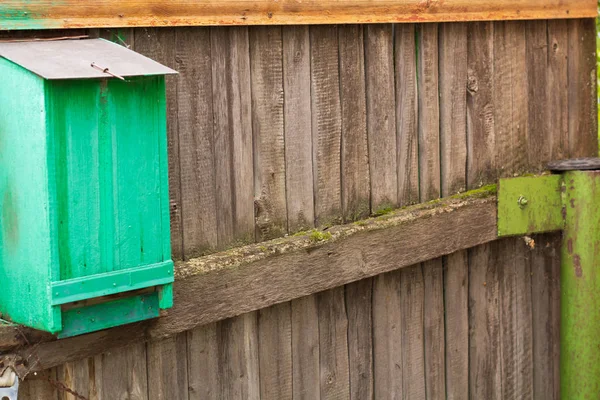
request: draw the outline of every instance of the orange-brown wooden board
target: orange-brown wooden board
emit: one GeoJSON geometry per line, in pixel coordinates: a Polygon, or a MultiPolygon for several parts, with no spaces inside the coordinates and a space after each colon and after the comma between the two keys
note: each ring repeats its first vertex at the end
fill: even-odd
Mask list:
{"type": "Polygon", "coordinates": [[[263,25],[410,22],[528,19],[581,18],[596,17],[596,0],[254,0],[97,0],[89,3],[76,0],[3,0],[0,4],[0,30],[76,28],[87,27],[168,26],[217,25],[263,25]]]}

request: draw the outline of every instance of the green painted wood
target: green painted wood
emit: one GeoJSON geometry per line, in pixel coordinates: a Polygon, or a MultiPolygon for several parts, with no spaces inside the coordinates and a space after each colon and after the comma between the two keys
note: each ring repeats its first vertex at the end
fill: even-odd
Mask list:
{"type": "Polygon", "coordinates": [[[54,324],[54,313],[48,306],[48,283],[53,277],[51,266],[55,258],[50,235],[50,213],[56,204],[50,204],[48,196],[48,170],[46,156],[48,144],[46,140],[46,113],[44,93],[44,81],[20,67],[0,58],[0,164],[0,281],[2,285],[0,292],[0,312],[3,317],[36,328],[54,331],[60,328],[54,324]]]}
{"type": "Polygon", "coordinates": [[[113,301],[106,303],[98,304],[85,307],[69,309],[63,313],[63,326],[58,338],[63,338],[96,331],[128,323],[136,322],[159,316],[159,303],[158,294],[155,292],[150,294],[134,296],[113,301]],[[111,312],[106,312],[108,308],[111,312]]]}
{"type": "MultiPolygon", "coordinates": [[[[162,76],[129,78],[125,81],[113,79],[46,81],[4,59],[0,59],[0,71],[7,79],[0,82],[0,202],[2,213],[0,277],[7,288],[0,295],[0,311],[5,319],[52,332],[62,329],[60,304],[158,285],[157,307],[166,308],[172,306],[173,272],[170,249],[165,82],[162,76]]],[[[119,317],[119,308],[108,303],[95,306],[114,321],[128,322],[126,318],[119,317]]],[[[87,331],[81,326],[68,335],[98,330],[98,324],[89,324],[87,331]]],[[[72,318],[70,312],[62,312],[62,318],[72,318]]]]}

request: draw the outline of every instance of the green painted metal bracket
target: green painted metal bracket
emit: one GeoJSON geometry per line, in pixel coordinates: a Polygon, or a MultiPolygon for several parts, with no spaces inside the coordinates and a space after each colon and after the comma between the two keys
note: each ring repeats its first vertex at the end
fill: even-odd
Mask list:
{"type": "Polygon", "coordinates": [[[498,191],[498,237],[562,230],[561,267],[560,378],[561,398],[570,399],[598,398],[600,391],[600,159],[580,159],[553,163],[552,169],[563,174],[507,179],[500,180],[498,191]]]}
{"type": "MultiPolygon", "coordinates": [[[[170,260],[163,262],[145,266],[84,277],[55,282],[51,283],[52,297],[52,306],[64,304],[99,297],[160,285],[170,285],[174,282],[173,262],[170,260]]],[[[171,293],[173,289],[167,288],[167,292],[171,293]]],[[[169,301],[161,301],[161,303],[167,304],[169,301]]]]}
{"type": "Polygon", "coordinates": [[[498,188],[498,237],[521,235],[561,230],[564,226],[562,192],[563,182],[562,175],[543,175],[537,176],[501,179],[498,188]]]}

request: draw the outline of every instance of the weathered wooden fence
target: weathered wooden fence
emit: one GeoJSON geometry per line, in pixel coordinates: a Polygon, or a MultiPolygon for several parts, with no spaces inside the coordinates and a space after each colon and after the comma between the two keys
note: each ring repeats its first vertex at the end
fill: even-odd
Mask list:
{"type": "MultiPolygon", "coordinates": [[[[336,224],[493,183],[498,177],[540,171],[550,159],[596,155],[597,148],[594,20],[583,20],[263,27],[144,28],[90,31],[120,42],[181,72],[168,81],[171,220],[173,255],[181,261],[240,245],[336,224]]],[[[65,386],[88,399],[445,399],[558,399],[559,264],[557,235],[544,235],[530,240],[506,239],[203,326],[160,340],[109,349],[103,354],[61,365],[26,378],[20,395],[26,399],[74,399],[65,386]]]]}

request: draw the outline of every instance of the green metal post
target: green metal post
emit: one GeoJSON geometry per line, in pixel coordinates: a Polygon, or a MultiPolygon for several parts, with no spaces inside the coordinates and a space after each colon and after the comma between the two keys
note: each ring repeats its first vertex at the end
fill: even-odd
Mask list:
{"type": "Polygon", "coordinates": [[[600,395],[600,171],[568,171],[563,174],[563,210],[565,221],[563,236],[561,271],[561,302],[560,351],[561,399],[597,399],[600,395]]]}

